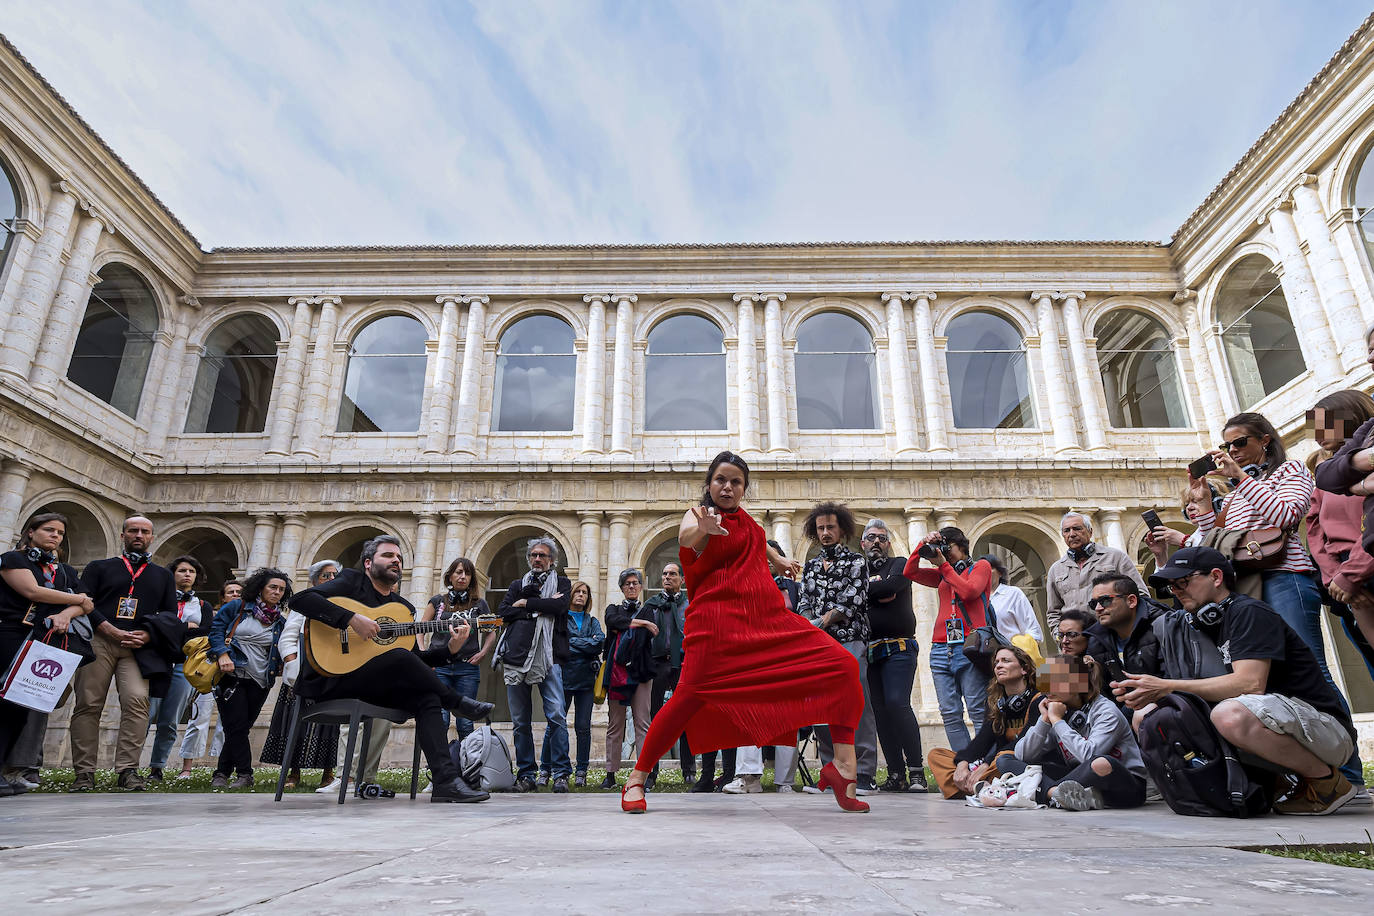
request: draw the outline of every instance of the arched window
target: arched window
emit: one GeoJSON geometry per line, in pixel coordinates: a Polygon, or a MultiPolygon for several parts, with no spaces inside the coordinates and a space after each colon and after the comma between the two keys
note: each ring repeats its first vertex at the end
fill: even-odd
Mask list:
{"type": "Polygon", "coordinates": [[[1188,423],[1177,372],[1177,364],[1171,339],[1161,323],[1149,315],[1128,309],[1119,309],[1103,317],[1096,327],[1097,350],[1111,426],[1117,427],[1153,428],[1186,427],[1188,423]]]}
{"type": "Polygon", "coordinates": [[[277,330],[271,322],[259,315],[240,315],[223,322],[211,332],[203,349],[185,428],[187,433],[259,433],[263,431],[274,379],[277,359],[277,330]]]}
{"type": "Polygon", "coordinates": [[[700,316],[685,314],[670,317],[658,323],[649,333],[646,360],[646,395],[645,430],[726,430],[726,367],[722,332],[714,323],[700,316]]]}
{"type": "Polygon", "coordinates": [[[1360,165],[1353,189],[1353,201],[1354,217],[1360,227],[1362,237],[1370,260],[1374,263],[1374,155],[1374,146],[1371,146],[1360,165]]]}
{"type": "Polygon", "coordinates": [[[346,380],[337,429],[342,432],[410,432],[418,430],[423,400],[426,368],[426,330],[418,320],[406,315],[393,314],[373,320],[356,335],[350,348],[346,380]]]}
{"type": "Polygon", "coordinates": [[[153,561],[165,565],[178,556],[189,555],[199,561],[205,570],[205,576],[196,587],[197,594],[204,600],[212,601],[217,600],[220,587],[233,578],[233,570],[239,566],[239,556],[231,540],[224,534],[214,529],[201,527],[184,530],[166,540],[159,540],[153,561]]]}
{"type": "Polygon", "coordinates": [[[499,342],[495,394],[495,429],[502,431],[569,431],[573,429],[576,364],[573,330],[565,321],[551,315],[534,315],[518,321],[504,332],[499,342]]]}
{"type": "Polygon", "coordinates": [[[1007,320],[993,313],[976,311],[960,314],[951,321],[946,331],[948,384],[953,401],[955,427],[979,429],[1008,428],[1031,428],[1036,424],[1029,389],[1024,342],[1018,330],[1007,320]]]}
{"type": "Polygon", "coordinates": [[[868,330],[852,316],[836,312],[823,312],[806,319],[797,331],[795,371],[798,423],[800,429],[872,429],[877,427],[874,393],[874,344],[868,330]]]}
{"type": "Polygon", "coordinates": [[[1049,565],[1032,545],[1011,531],[995,531],[980,537],[972,552],[973,556],[993,555],[1002,561],[1008,572],[1006,583],[1023,591],[1033,606],[1041,624],[1042,632],[1046,632],[1046,574],[1049,565]]]}
{"type": "Polygon", "coordinates": [[[2,268],[8,256],[16,230],[16,223],[19,215],[18,208],[19,197],[13,180],[4,165],[0,162],[0,268],[2,268]]]}
{"type": "Polygon", "coordinates": [[[679,546],[677,538],[675,534],[667,540],[658,545],[646,558],[643,567],[645,582],[645,597],[662,591],[662,574],[665,567],[670,563],[680,566],[678,550],[679,546]]]}
{"type": "Polygon", "coordinates": [[[1219,288],[1215,313],[1221,326],[1221,338],[1239,404],[1247,409],[1304,372],[1306,367],[1282,288],[1269,260],[1262,255],[1253,254],[1242,258],[1229,269],[1219,288]]]}
{"type": "Polygon", "coordinates": [[[141,276],[129,267],[118,263],[108,265],[99,271],[100,282],[92,290],[67,372],[70,380],[129,416],[136,416],[149,366],[154,339],[158,328],[158,312],[153,294],[141,276]]]}

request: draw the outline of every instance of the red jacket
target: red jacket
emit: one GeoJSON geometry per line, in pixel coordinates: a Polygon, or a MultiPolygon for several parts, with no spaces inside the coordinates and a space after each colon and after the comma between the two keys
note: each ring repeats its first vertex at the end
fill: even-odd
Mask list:
{"type": "Polygon", "coordinates": [[[965,630],[966,635],[973,629],[988,625],[986,614],[992,568],[985,560],[979,560],[961,574],[950,563],[945,562],[937,568],[919,568],[920,558],[918,552],[912,554],[904,569],[905,578],[929,587],[938,587],[940,606],[931,641],[937,644],[946,643],[946,621],[958,614],[952,599],[957,595],[962,603],[966,617],[965,630]]]}

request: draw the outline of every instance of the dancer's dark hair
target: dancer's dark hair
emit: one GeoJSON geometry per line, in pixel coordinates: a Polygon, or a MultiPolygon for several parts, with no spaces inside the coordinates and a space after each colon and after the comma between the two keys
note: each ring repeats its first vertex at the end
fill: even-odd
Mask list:
{"type": "Polygon", "coordinates": [[[700,505],[715,508],[715,505],[710,496],[710,484],[718,468],[723,464],[729,464],[739,468],[744,476],[744,490],[748,490],[750,475],[748,464],[741,456],[728,450],[725,450],[717,454],[711,462],[706,473],[705,477],[700,505]]]}

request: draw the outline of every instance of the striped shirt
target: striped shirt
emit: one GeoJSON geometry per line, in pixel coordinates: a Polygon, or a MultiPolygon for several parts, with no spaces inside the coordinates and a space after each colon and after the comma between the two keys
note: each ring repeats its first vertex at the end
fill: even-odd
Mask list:
{"type": "MultiPolygon", "coordinates": [[[[1277,570],[1296,572],[1311,572],[1316,569],[1298,533],[1298,528],[1308,512],[1315,486],[1314,478],[1303,463],[1289,459],[1267,478],[1245,478],[1225,497],[1222,508],[1226,529],[1251,529],[1265,527],[1279,527],[1288,532],[1284,560],[1277,570]]],[[[1216,514],[1210,511],[1195,518],[1199,532],[1206,533],[1218,527],[1216,514]]]]}

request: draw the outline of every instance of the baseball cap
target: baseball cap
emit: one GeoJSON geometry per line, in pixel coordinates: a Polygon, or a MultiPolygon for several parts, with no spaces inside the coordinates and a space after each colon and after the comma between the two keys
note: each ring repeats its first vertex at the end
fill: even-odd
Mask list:
{"type": "Polygon", "coordinates": [[[1231,563],[1221,552],[1209,547],[1198,546],[1180,549],[1150,576],[1150,586],[1158,588],[1164,588],[1169,581],[1180,579],[1197,572],[1209,572],[1220,568],[1227,576],[1234,576],[1234,569],[1231,563]]]}

